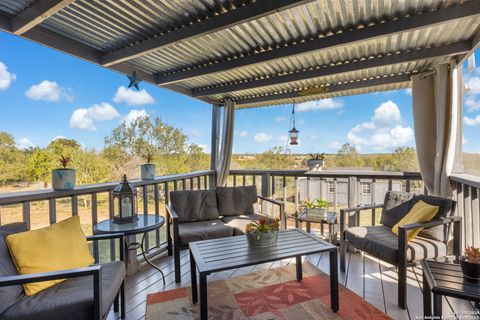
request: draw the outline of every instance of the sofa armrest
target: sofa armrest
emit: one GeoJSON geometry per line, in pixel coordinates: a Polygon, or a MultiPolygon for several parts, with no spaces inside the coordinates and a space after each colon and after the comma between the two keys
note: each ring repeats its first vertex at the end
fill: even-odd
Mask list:
{"type": "Polygon", "coordinates": [[[93,284],[94,310],[93,319],[97,319],[99,320],[103,318],[102,305],[101,300],[102,294],[101,290],[102,286],[101,279],[101,265],[94,265],[87,267],[49,272],[30,274],[9,276],[0,277],[0,287],[16,285],[20,285],[51,280],[65,279],[88,276],[93,276],[93,284]]]}
{"type": "Polygon", "coordinates": [[[171,204],[167,204],[166,206],[167,220],[167,244],[170,256],[172,253],[172,246],[174,245],[177,251],[178,249],[179,251],[179,218],[177,214],[171,204]]]}
{"type": "Polygon", "coordinates": [[[125,260],[124,255],[125,257],[125,239],[123,233],[110,233],[108,234],[97,234],[89,236],[86,236],[86,240],[89,241],[111,240],[117,239],[119,243],[119,247],[120,257],[119,256],[120,261],[124,262],[125,260]]]}
{"type": "Polygon", "coordinates": [[[178,222],[178,216],[177,214],[171,205],[172,204],[168,204],[167,206],[166,204],[166,210],[168,217],[175,221],[176,219],[178,222]]]}
{"type": "Polygon", "coordinates": [[[285,204],[283,201],[279,201],[271,198],[260,195],[256,195],[258,196],[256,197],[262,201],[265,201],[273,204],[274,205],[278,206],[280,211],[280,219],[281,227],[282,229],[286,229],[286,221],[285,208],[285,204]]]}

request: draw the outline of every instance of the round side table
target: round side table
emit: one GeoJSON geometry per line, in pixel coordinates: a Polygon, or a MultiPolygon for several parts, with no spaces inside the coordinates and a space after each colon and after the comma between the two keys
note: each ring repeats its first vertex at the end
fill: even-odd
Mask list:
{"type": "Polygon", "coordinates": [[[138,220],[132,223],[122,224],[115,224],[112,219],[105,220],[93,226],[93,234],[120,233],[126,237],[125,239],[128,250],[136,250],[140,249],[146,263],[161,273],[164,287],[165,287],[165,277],[161,269],[159,268],[150,261],[145,252],[146,250],[144,246],[145,238],[148,232],[159,229],[165,224],[165,218],[161,216],[152,214],[138,214],[138,220]],[[142,233],[142,238],[140,243],[137,241],[129,242],[127,238],[129,236],[135,236],[142,233]]]}

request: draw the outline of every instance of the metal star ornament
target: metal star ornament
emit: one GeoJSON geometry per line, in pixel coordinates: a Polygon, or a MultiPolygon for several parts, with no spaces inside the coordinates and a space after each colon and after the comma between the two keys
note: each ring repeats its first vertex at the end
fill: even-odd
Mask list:
{"type": "Polygon", "coordinates": [[[133,75],[127,75],[128,78],[130,82],[129,83],[128,88],[135,87],[138,92],[140,90],[138,85],[141,81],[141,80],[137,78],[137,74],[135,70],[132,74],[133,75]]]}

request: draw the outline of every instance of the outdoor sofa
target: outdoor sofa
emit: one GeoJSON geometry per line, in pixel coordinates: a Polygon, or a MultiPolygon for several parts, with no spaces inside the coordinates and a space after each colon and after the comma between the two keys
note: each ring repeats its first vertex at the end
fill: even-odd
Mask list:
{"type": "Polygon", "coordinates": [[[86,241],[95,241],[111,239],[118,239],[120,251],[120,261],[116,261],[92,265],[88,267],[50,272],[31,274],[18,275],[15,265],[5,241],[7,235],[27,231],[26,223],[13,223],[0,226],[0,320],[28,320],[33,319],[40,320],[91,319],[98,320],[106,318],[113,303],[115,313],[121,308],[121,318],[125,318],[125,306],[124,279],[126,275],[125,265],[123,261],[124,241],[123,235],[119,234],[111,235],[107,234],[101,235],[88,236],[86,241]],[[67,279],[62,282],[30,296],[24,294],[23,284],[56,279],[67,279]]]}
{"type": "Polygon", "coordinates": [[[214,190],[174,191],[170,192],[170,203],[166,206],[167,212],[167,238],[169,255],[174,254],[175,280],[178,284],[181,280],[180,250],[188,248],[189,242],[232,236],[243,235],[247,224],[258,219],[264,215],[259,208],[258,202],[266,201],[278,207],[280,212],[280,220],[285,221],[284,203],[279,201],[258,195],[256,186],[241,186],[239,187],[219,187],[214,190]]]}
{"type": "Polygon", "coordinates": [[[340,247],[340,268],[344,273],[346,269],[346,257],[347,247],[352,247],[397,267],[398,271],[398,304],[400,308],[406,309],[407,281],[407,268],[415,265],[422,259],[442,257],[447,255],[449,244],[453,245],[453,254],[458,257],[461,251],[461,218],[454,215],[456,203],[450,199],[425,195],[420,195],[404,192],[390,191],[386,193],[384,204],[372,205],[350,208],[340,210],[340,232],[341,236],[340,247]],[[392,227],[408,213],[415,203],[421,200],[428,204],[440,207],[432,221],[403,225],[398,228],[398,236],[392,232],[392,227]],[[380,225],[364,226],[359,226],[360,214],[378,209],[382,209],[380,225]],[[407,243],[407,231],[419,228],[425,228],[412,240],[407,243]],[[346,220],[355,221],[354,225],[346,226],[346,220]],[[352,213],[356,213],[356,217],[350,217],[352,213]],[[453,237],[450,236],[453,224],[453,237]]]}

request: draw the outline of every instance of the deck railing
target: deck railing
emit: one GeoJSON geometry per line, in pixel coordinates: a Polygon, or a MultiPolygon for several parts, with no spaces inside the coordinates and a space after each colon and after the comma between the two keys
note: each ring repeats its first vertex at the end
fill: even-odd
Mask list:
{"type": "MultiPolygon", "coordinates": [[[[101,220],[112,217],[113,211],[113,199],[112,192],[119,182],[106,183],[79,186],[73,190],[63,191],[55,191],[48,189],[0,194],[0,224],[13,222],[11,217],[2,217],[2,209],[9,209],[9,214],[16,216],[12,219],[25,222],[30,230],[33,221],[39,228],[38,221],[44,221],[43,225],[55,223],[59,217],[63,219],[69,216],[81,214],[83,227],[89,234],[92,230],[92,226],[101,220]],[[79,204],[80,198],[86,203],[84,209],[79,204]],[[35,208],[34,216],[32,220],[32,208],[35,208]],[[18,209],[21,214],[14,214],[18,209]],[[42,205],[47,201],[49,205],[42,205]],[[61,207],[61,213],[57,208],[61,207]]],[[[164,205],[168,200],[170,190],[186,190],[209,189],[215,172],[208,170],[158,177],[153,180],[131,180],[138,190],[139,209],[143,213],[153,213],[157,215],[164,215],[164,205]]],[[[151,233],[145,239],[145,246],[150,250],[155,248],[164,251],[166,244],[165,233],[163,229],[151,233]]],[[[93,250],[94,257],[97,261],[104,255],[109,253],[111,259],[115,259],[117,254],[114,242],[112,240],[108,247],[103,246],[101,251],[98,245],[94,245],[93,250]]]]}
{"type": "Polygon", "coordinates": [[[462,236],[462,244],[478,247],[480,246],[480,204],[479,200],[480,192],[480,177],[466,174],[453,174],[450,179],[454,195],[457,202],[457,214],[462,217],[463,221],[462,236]]]}
{"type": "MultiPolygon", "coordinates": [[[[302,201],[308,198],[327,198],[337,210],[342,207],[351,207],[363,204],[382,203],[385,190],[398,190],[418,192],[425,192],[419,172],[348,171],[330,171],[308,172],[304,170],[231,170],[227,185],[234,186],[255,184],[262,195],[276,198],[286,203],[287,215],[299,211],[302,201]]],[[[101,184],[84,185],[68,191],[55,191],[48,189],[0,194],[0,224],[16,221],[25,221],[30,229],[54,223],[71,215],[81,215],[84,229],[89,233],[93,224],[112,216],[112,191],[118,182],[101,184]],[[44,221],[38,225],[38,220],[44,221]]],[[[164,216],[164,204],[169,202],[169,190],[194,190],[211,188],[214,184],[214,170],[201,171],[158,177],[150,181],[133,180],[139,191],[139,209],[144,213],[152,213],[164,216]]],[[[463,243],[480,247],[480,178],[471,175],[459,174],[451,177],[452,188],[457,202],[457,214],[463,217],[463,243]]],[[[154,253],[163,252],[166,247],[165,230],[163,229],[146,236],[146,247],[154,253]]],[[[108,258],[115,258],[117,249],[112,242],[105,247],[93,246],[95,259],[108,258]]],[[[372,213],[372,222],[378,218],[372,213]]]]}

